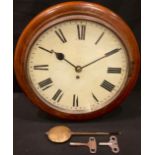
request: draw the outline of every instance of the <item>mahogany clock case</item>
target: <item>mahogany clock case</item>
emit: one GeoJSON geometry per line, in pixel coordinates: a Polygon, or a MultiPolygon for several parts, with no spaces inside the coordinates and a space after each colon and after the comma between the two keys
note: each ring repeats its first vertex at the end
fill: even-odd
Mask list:
{"type": "Polygon", "coordinates": [[[78,2],[72,2],[68,3],[62,3],[53,7],[51,7],[44,11],[31,21],[24,31],[20,37],[16,47],[15,60],[14,64],[17,78],[23,90],[34,104],[35,104],[45,111],[55,116],[67,119],[82,120],[86,120],[94,118],[113,110],[117,106],[121,103],[125,97],[126,97],[133,87],[137,78],[139,71],[139,52],[137,44],[133,35],[127,25],[115,14],[108,9],[95,4],[90,3],[78,2]],[[130,72],[126,84],[123,89],[115,99],[109,104],[107,106],[92,112],[81,114],[77,114],[65,112],[61,112],[57,111],[53,108],[51,108],[38,98],[34,92],[33,92],[27,79],[27,75],[25,69],[26,62],[27,52],[32,43],[32,41],[38,33],[44,31],[44,27],[46,27],[50,24],[54,23],[58,20],[62,19],[63,20],[73,19],[73,17],[67,17],[73,15],[74,15],[74,19],[86,19],[101,23],[107,26],[115,32],[120,38],[128,51],[129,65],[130,72]],[[51,19],[52,22],[48,23],[51,19]]]}

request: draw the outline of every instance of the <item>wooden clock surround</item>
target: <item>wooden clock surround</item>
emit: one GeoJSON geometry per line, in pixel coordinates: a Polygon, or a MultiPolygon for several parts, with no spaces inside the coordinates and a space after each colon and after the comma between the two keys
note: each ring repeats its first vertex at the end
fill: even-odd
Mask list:
{"type": "Polygon", "coordinates": [[[52,7],[50,7],[42,12],[33,19],[24,30],[18,41],[15,52],[14,62],[14,66],[17,79],[21,87],[25,93],[32,102],[34,104],[40,107],[41,109],[50,114],[56,116],[60,118],[72,120],[86,120],[94,118],[102,115],[106,113],[111,111],[119,105],[131,91],[135,84],[139,73],[140,65],[140,59],[138,46],[135,38],[132,32],[125,22],[117,15],[108,9],[102,6],[93,3],[83,2],[65,2],[52,7]],[[35,93],[32,89],[27,79],[26,66],[28,51],[32,45],[37,36],[47,28],[55,24],[65,20],[70,20],[72,19],[84,19],[93,21],[102,24],[106,26],[118,35],[118,36],[124,44],[129,54],[129,61],[130,73],[128,77],[128,80],[123,90],[111,103],[99,110],[92,112],[84,114],[70,114],[58,111],[46,105],[35,93]]]}

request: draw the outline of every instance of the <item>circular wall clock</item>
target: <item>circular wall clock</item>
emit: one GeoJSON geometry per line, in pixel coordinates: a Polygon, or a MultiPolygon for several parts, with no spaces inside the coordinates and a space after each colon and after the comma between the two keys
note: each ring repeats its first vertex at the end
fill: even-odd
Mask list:
{"type": "Polygon", "coordinates": [[[37,15],[27,26],[20,37],[16,47],[14,63],[15,70],[18,82],[28,97],[33,103],[52,115],[65,119],[76,120],[85,120],[97,117],[109,112],[119,105],[129,93],[135,84],[138,74],[140,66],[140,60],[138,47],[134,36],[131,30],[121,18],[110,10],[102,6],[93,3],[83,2],[65,2],[49,8],[37,15]]]}

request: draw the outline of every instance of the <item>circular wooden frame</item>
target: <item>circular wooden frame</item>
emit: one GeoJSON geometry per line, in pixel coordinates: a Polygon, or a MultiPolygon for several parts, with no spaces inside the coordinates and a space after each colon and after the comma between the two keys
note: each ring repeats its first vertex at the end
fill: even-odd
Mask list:
{"type": "Polygon", "coordinates": [[[34,104],[38,106],[43,110],[47,112],[52,115],[56,116],[60,118],[72,120],[86,120],[94,118],[102,115],[106,113],[111,111],[121,103],[126,96],[127,96],[134,86],[138,77],[140,66],[140,59],[138,46],[135,38],[132,32],[125,22],[117,15],[108,9],[102,6],[93,3],[83,2],[65,2],[49,8],[45,10],[35,17],[28,25],[25,29],[20,37],[15,50],[14,66],[17,79],[21,87],[25,93],[32,102],[34,104]],[[130,72],[127,83],[124,88],[116,98],[109,104],[105,107],[96,111],[83,114],[72,114],[61,112],[50,107],[41,100],[35,93],[31,87],[27,78],[27,74],[25,68],[28,50],[30,46],[34,40],[34,36],[37,36],[43,28],[48,27],[52,24],[50,23],[60,22],[59,19],[66,20],[71,17],[74,19],[84,19],[93,20],[96,22],[103,24],[112,30],[117,34],[124,44],[129,54],[129,62],[130,72]]]}

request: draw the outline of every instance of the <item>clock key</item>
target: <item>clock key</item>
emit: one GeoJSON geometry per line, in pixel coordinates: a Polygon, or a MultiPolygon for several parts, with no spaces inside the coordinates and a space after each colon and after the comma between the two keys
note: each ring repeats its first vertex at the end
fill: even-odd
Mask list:
{"type": "Polygon", "coordinates": [[[113,153],[119,153],[120,149],[118,143],[117,137],[115,136],[110,136],[109,141],[110,142],[99,142],[99,145],[102,146],[109,146],[111,149],[113,153]]]}
{"type": "Polygon", "coordinates": [[[91,154],[92,153],[96,153],[97,151],[97,145],[95,137],[89,137],[89,141],[87,143],[75,142],[70,142],[70,144],[68,145],[73,146],[87,146],[89,149],[91,154]]]}

